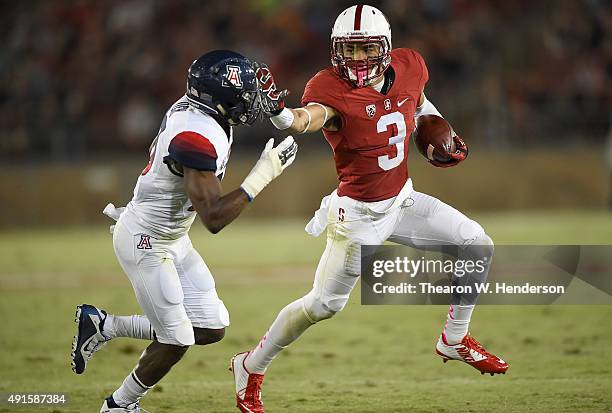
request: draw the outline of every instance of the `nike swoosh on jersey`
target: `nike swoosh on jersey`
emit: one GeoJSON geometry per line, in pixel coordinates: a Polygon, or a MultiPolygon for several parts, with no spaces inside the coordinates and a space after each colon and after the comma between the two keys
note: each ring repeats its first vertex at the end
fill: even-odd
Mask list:
{"type": "Polygon", "coordinates": [[[397,106],[400,107],[406,102],[406,101],[412,99],[409,97],[401,101],[398,101],[397,106]]]}

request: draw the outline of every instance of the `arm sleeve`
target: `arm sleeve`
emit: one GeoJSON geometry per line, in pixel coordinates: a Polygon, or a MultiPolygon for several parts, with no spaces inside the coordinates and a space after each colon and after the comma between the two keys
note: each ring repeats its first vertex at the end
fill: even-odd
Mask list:
{"type": "Polygon", "coordinates": [[[215,172],[217,168],[216,162],[218,157],[215,148],[209,139],[198,133],[194,132],[181,132],[172,139],[169,146],[169,153],[168,157],[180,165],[190,168],[202,171],[211,171],[215,172]]]}

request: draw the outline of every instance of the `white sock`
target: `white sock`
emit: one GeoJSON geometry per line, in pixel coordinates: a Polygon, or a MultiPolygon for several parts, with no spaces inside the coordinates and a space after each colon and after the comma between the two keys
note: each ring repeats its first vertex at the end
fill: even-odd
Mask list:
{"type": "Polygon", "coordinates": [[[114,392],[112,396],[114,400],[119,406],[124,407],[140,400],[153,386],[147,386],[139,380],[134,371],[132,371],[125,379],[120,387],[114,392]]]}
{"type": "Polygon", "coordinates": [[[303,298],[300,298],[283,308],[268,331],[262,338],[258,345],[253,349],[245,361],[245,366],[250,373],[263,374],[269,365],[278,353],[294,341],[309,327],[313,324],[304,309],[303,298]]]}
{"type": "Polygon", "coordinates": [[[149,340],[154,340],[154,332],[150,322],[145,316],[134,315],[132,316],[116,316],[108,314],[104,324],[104,327],[102,332],[107,338],[126,337],[149,340]]]}
{"type": "Polygon", "coordinates": [[[452,344],[456,344],[462,341],[462,340],[468,332],[470,319],[475,306],[473,305],[450,305],[444,330],[444,334],[446,338],[447,343],[452,344]]]}

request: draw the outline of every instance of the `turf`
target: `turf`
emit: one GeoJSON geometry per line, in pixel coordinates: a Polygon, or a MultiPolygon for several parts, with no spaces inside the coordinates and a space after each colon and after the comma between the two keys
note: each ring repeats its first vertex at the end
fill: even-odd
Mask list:
{"type": "MultiPolygon", "coordinates": [[[[317,325],[281,355],[269,370],[263,394],[269,412],[435,412],[612,411],[612,339],[611,306],[480,306],[473,317],[472,330],[477,338],[512,364],[506,376],[483,376],[468,366],[454,362],[443,364],[433,353],[433,345],[444,321],[445,307],[361,306],[357,290],[346,309],[332,320],[317,325]]],[[[97,412],[102,401],[131,370],[146,342],[118,338],[95,356],[85,374],[78,377],[71,372],[68,359],[74,327],[74,305],[83,302],[95,303],[116,313],[135,313],[139,311],[130,286],[116,263],[106,227],[5,231],[0,236],[0,316],[3,322],[0,332],[0,392],[66,392],[70,398],[67,406],[31,409],[37,412],[97,412]]],[[[254,345],[278,312],[287,303],[308,291],[323,240],[310,238],[302,231],[305,221],[276,221],[238,222],[215,237],[195,228],[192,239],[216,276],[218,290],[230,310],[233,322],[223,342],[208,347],[192,348],[186,356],[144,401],[142,406],[154,412],[233,412],[233,383],[227,366],[230,355],[254,345]]],[[[484,215],[477,217],[497,243],[612,244],[612,215],[602,212],[545,212],[504,215],[484,215]]],[[[29,409],[0,407],[0,412],[25,411],[29,409]]]]}

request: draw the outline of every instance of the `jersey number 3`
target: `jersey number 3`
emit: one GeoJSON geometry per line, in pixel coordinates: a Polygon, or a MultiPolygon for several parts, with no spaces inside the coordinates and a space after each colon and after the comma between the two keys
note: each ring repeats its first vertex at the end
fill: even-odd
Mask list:
{"type": "Polygon", "coordinates": [[[377,123],[377,132],[380,133],[386,132],[391,125],[396,125],[397,129],[397,134],[389,138],[389,146],[395,145],[397,150],[397,155],[391,159],[388,155],[380,156],[378,158],[378,164],[383,170],[387,171],[399,166],[404,159],[404,147],[406,135],[406,125],[403,114],[399,112],[394,112],[381,116],[377,123]]]}

